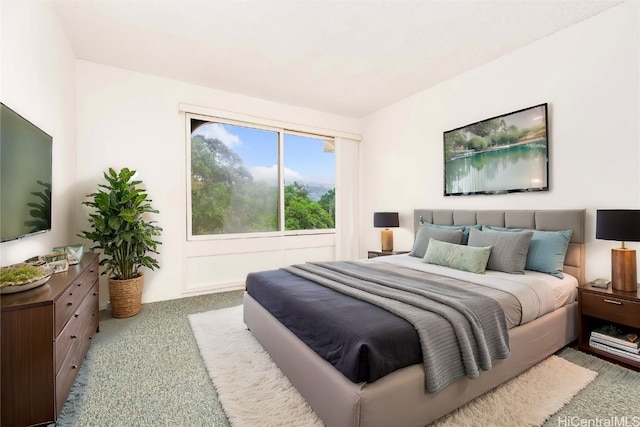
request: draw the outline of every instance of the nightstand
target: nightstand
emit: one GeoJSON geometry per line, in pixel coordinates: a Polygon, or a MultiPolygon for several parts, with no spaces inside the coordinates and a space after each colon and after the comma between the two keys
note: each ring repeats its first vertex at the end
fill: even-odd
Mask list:
{"type": "Polygon", "coordinates": [[[405,254],[409,252],[410,251],[368,251],[368,259],[377,258],[375,257],[392,255],[405,254]]]}
{"type": "Polygon", "coordinates": [[[594,348],[589,345],[590,332],[594,329],[605,324],[612,324],[622,327],[630,328],[640,331],[640,291],[634,292],[626,292],[615,290],[610,287],[608,289],[598,288],[586,284],[578,287],[578,310],[579,314],[578,321],[578,345],[581,350],[635,369],[640,369],[640,362],[632,360],[594,348]]]}

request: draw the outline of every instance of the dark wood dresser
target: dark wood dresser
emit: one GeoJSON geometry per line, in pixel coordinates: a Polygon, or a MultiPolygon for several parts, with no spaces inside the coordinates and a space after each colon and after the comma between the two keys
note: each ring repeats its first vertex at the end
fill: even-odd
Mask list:
{"type": "Polygon", "coordinates": [[[1,393],[0,414],[2,426],[24,426],[45,424],[55,422],[66,400],[90,345],[93,335],[98,331],[99,323],[98,254],[85,253],[80,263],[69,267],[68,271],[54,274],[45,285],[26,291],[0,296],[1,358],[0,385],[1,393]]]}

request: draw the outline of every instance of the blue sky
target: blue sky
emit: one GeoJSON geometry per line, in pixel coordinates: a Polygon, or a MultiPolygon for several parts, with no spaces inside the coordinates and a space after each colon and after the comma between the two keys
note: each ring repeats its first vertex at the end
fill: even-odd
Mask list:
{"type": "MultiPolygon", "coordinates": [[[[211,123],[199,127],[194,134],[202,135],[208,138],[217,138],[235,151],[242,159],[245,167],[251,171],[255,179],[274,183],[277,176],[277,154],[278,136],[277,132],[227,124],[211,123]]],[[[335,153],[324,153],[323,148],[323,143],[321,139],[288,134],[284,136],[285,183],[296,181],[308,184],[319,184],[333,188],[335,184],[335,153]]]]}

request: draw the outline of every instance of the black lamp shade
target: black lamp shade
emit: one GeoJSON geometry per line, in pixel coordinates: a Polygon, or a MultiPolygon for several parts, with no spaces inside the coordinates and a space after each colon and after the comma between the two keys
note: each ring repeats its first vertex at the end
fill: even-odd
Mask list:
{"type": "Polygon", "coordinates": [[[397,212],[374,212],[374,227],[388,228],[391,227],[399,227],[399,216],[397,212]]]}
{"type": "Polygon", "coordinates": [[[640,210],[597,210],[596,229],[596,239],[612,240],[619,241],[640,241],[640,210]]]}

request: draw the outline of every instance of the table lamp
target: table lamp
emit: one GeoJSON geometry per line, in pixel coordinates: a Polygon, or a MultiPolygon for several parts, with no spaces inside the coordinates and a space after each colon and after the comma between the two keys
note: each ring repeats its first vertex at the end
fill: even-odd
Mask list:
{"type": "Polygon", "coordinates": [[[640,210],[597,210],[596,231],[596,239],[612,240],[621,241],[621,248],[612,248],[611,257],[611,275],[612,288],[621,291],[637,291],[637,278],[636,251],[625,247],[625,241],[640,241],[640,210]]]}
{"type": "Polygon", "coordinates": [[[393,231],[388,229],[391,227],[399,227],[399,217],[397,212],[374,212],[374,227],[379,228],[385,228],[381,234],[381,243],[382,251],[393,251],[393,231]]]}

